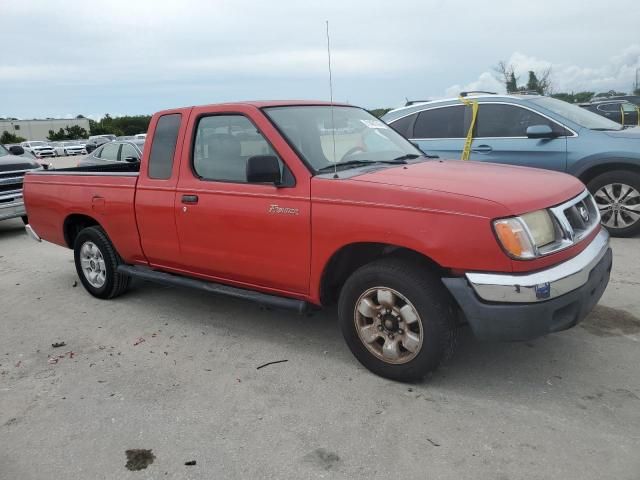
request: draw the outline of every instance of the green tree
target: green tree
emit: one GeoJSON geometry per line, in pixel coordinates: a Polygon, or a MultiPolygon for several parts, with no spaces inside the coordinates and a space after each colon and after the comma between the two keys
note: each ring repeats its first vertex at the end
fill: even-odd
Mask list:
{"type": "Polygon", "coordinates": [[[526,90],[530,91],[534,91],[539,93],[541,94],[543,93],[539,84],[538,78],[537,77],[534,71],[529,71],[528,74],[528,81],[526,86],[526,90]]]}
{"type": "Polygon", "coordinates": [[[508,77],[505,85],[507,93],[510,93],[518,91],[517,81],[514,70],[511,70],[508,75],[508,77]]]}
{"type": "Polygon", "coordinates": [[[63,128],[59,128],[58,132],[54,132],[54,130],[49,130],[49,134],[47,138],[52,141],[59,141],[66,140],[66,136],[65,132],[63,128]]]}
{"type": "Polygon", "coordinates": [[[66,133],[66,138],[71,140],[87,138],[88,134],[85,129],[77,125],[74,125],[65,127],[66,133]]]}
{"type": "Polygon", "coordinates": [[[575,100],[573,100],[577,103],[582,103],[589,102],[593,97],[595,93],[596,92],[587,91],[583,91],[575,94],[575,100]]]}
{"type": "Polygon", "coordinates": [[[2,144],[6,144],[19,143],[27,140],[24,138],[11,133],[5,130],[0,137],[0,143],[2,144]]]}
{"type": "Polygon", "coordinates": [[[115,117],[111,117],[108,113],[99,121],[89,120],[91,135],[113,134],[118,136],[123,135],[133,135],[146,132],[152,116],[147,115],[142,115],[115,117]]]}

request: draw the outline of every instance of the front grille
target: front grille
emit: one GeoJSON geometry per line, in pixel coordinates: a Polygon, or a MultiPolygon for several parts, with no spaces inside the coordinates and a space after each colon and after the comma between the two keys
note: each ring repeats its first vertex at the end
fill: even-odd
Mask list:
{"type": "Polygon", "coordinates": [[[22,189],[25,172],[23,171],[17,172],[6,172],[0,173],[0,194],[17,191],[18,192],[22,189]]]}
{"type": "Polygon", "coordinates": [[[591,195],[587,195],[586,197],[574,204],[564,210],[564,214],[574,233],[574,240],[578,240],[591,231],[594,226],[599,222],[599,212],[591,195]]]}
{"type": "Polygon", "coordinates": [[[25,171],[12,171],[10,172],[0,172],[0,183],[4,183],[5,181],[9,181],[14,178],[19,179],[23,178],[26,173],[25,171]]]}
{"type": "Polygon", "coordinates": [[[0,194],[2,194],[8,192],[18,191],[19,192],[22,188],[22,182],[18,183],[20,184],[15,184],[1,185],[0,183],[0,194]]]}

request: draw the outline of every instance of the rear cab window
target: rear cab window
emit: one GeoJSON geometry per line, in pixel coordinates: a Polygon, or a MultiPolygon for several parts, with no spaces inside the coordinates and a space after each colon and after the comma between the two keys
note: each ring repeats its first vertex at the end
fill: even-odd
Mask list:
{"type": "Polygon", "coordinates": [[[163,115],[159,118],[155,130],[151,145],[151,151],[149,156],[148,173],[148,177],[152,179],[165,180],[170,179],[173,169],[174,156],[177,142],[178,134],[181,124],[182,115],[178,113],[163,115]]]}

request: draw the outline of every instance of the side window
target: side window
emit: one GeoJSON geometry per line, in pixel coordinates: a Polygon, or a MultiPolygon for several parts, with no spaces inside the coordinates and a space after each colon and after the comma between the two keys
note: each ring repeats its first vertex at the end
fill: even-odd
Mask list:
{"type": "Polygon", "coordinates": [[[597,106],[597,109],[604,112],[616,112],[616,113],[620,111],[620,104],[612,103],[604,103],[606,104],[601,104],[597,106]]]}
{"type": "MultiPolygon", "coordinates": [[[[270,145],[252,122],[242,115],[215,115],[201,118],[198,122],[192,161],[194,170],[202,179],[246,183],[246,169],[247,161],[250,157],[258,155],[277,155],[270,145]]],[[[282,170],[284,164],[279,160],[282,170]]]]}
{"type": "Polygon", "coordinates": [[[476,121],[476,132],[474,136],[479,137],[526,137],[526,131],[529,126],[538,125],[548,125],[552,130],[560,135],[566,135],[566,130],[554,122],[530,110],[513,105],[499,104],[484,104],[480,103],[478,111],[478,115],[476,121]]]}
{"type": "Polygon", "coordinates": [[[464,104],[454,106],[430,109],[419,113],[414,126],[413,138],[461,138],[465,137],[464,120],[464,104]]]}
{"type": "Polygon", "coordinates": [[[413,138],[414,123],[418,114],[412,114],[399,119],[389,124],[395,131],[406,138],[413,138]]]}
{"type": "Polygon", "coordinates": [[[168,114],[160,117],[157,123],[152,141],[149,159],[148,174],[149,178],[166,180],[170,178],[172,173],[173,167],[174,156],[181,119],[181,114],[168,114]]]}
{"type": "Polygon", "coordinates": [[[118,157],[118,153],[120,146],[120,144],[109,143],[104,145],[101,151],[100,156],[101,159],[109,161],[117,161],[118,157]]]}
{"type": "Polygon", "coordinates": [[[139,155],[137,151],[132,145],[128,144],[123,144],[121,150],[119,159],[124,162],[127,157],[131,157],[138,158],[139,160],[139,155]]]}

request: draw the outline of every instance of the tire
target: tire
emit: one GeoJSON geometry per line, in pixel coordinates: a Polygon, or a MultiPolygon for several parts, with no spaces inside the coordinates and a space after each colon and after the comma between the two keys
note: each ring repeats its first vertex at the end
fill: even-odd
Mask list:
{"type": "Polygon", "coordinates": [[[616,170],[599,175],[589,182],[587,186],[596,201],[602,217],[602,223],[613,237],[629,237],[640,233],[640,174],[630,171],[616,170]]]}
{"type": "Polygon", "coordinates": [[[117,272],[117,267],[123,263],[120,257],[102,228],[96,226],[83,229],[77,236],[74,243],[74,257],[77,273],[85,289],[93,296],[103,299],[112,299],[122,294],[128,289],[130,277],[117,272]],[[87,268],[93,273],[88,273],[87,268]]]}
{"type": "Polygon", "coordinates": [[[455,305],[438,276],[405,260],[395,259],[383,259],[366,265],[358,269],[347,279],[340,294],[338,309],[340,326],[347,345],[361,364],[377,375],[399,381],[417,381],[437,369],[443,360],[450,357],[454,350],[457,331],[455,305]],[[394,305],[389,314],[384,312],[390,304],[394,305]],[[381,320],[375,318],[374,309],[376,314],[383,313],[381,320]],[[390,296],[385,291],[391,293],[395,300],[389,302],[390,296]],[[416,348],[416,335],[420,340],[416,348]],[[366,337],[374,341],[365,341],[362,337],[366,337]],[[387,344],[390,349],[384,354],[387,344]],[[391,358],[398,353],[398,358],[391,358]]]}
{"type": "Polygon", "coordinates": [[[29,222],[28,217],[29,216],[23,215],[25,216],[21,216],[21,220],[23,221],[24,225],[28,225],[29,222]]]}

